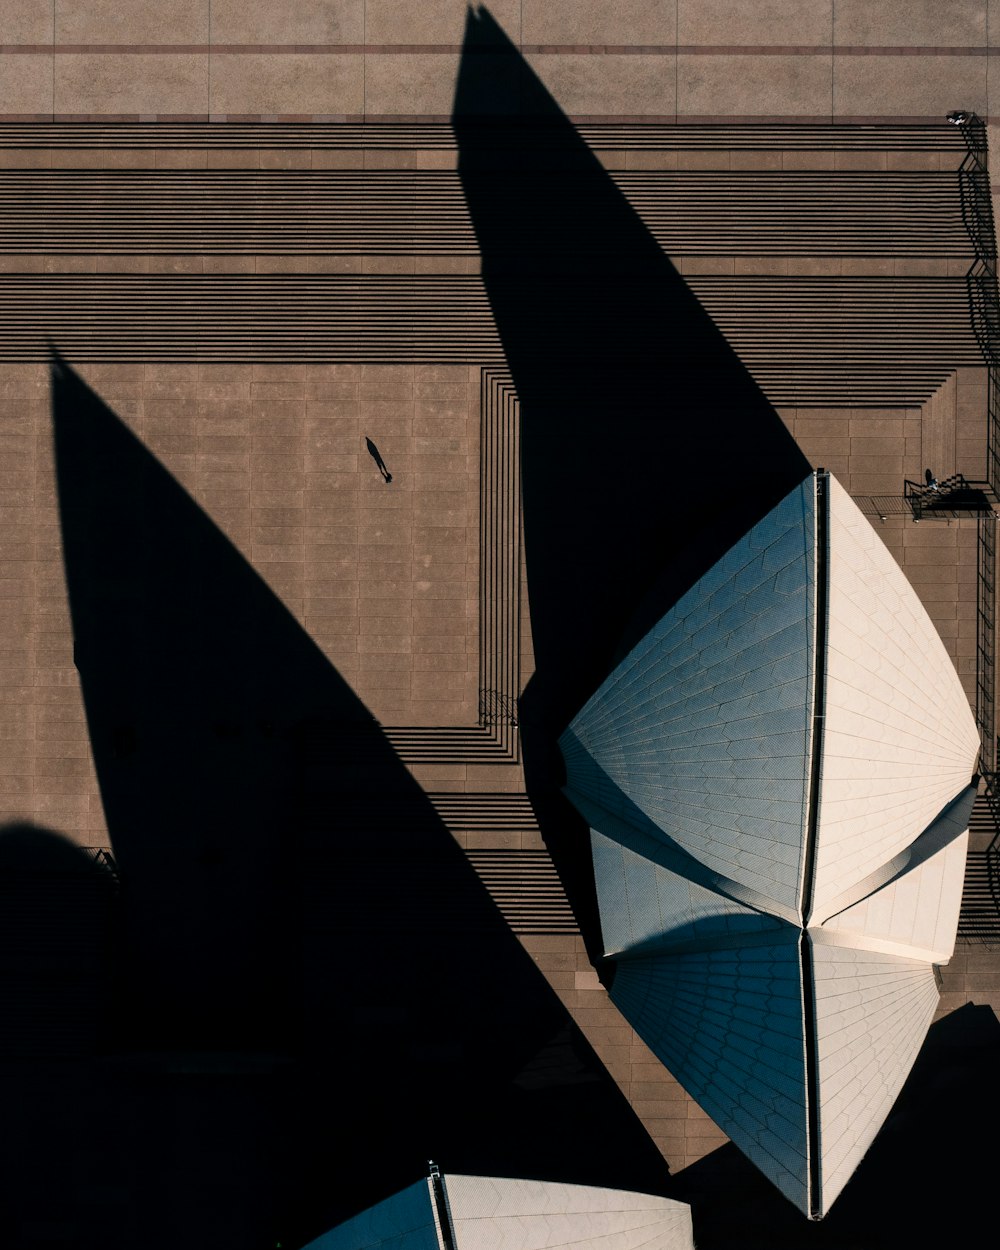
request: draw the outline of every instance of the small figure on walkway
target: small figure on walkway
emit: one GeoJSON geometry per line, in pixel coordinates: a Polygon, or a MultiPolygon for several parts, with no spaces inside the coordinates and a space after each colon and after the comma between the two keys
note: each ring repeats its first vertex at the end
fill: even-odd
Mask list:
{"type": "Polygon", "coordinates": [[[936,493],[940,492],[941,488],[939,483],[931,470],[929,468],[925,470],[925,481],[927,490],[936,493]]]}
{"type": "Polygon", "coordinates": [[[369,452],[376,464],[386,484],[392,482],[392,475],[388,470],[376,445],[370,438],[366,437],[366,445],[369,452]]]}

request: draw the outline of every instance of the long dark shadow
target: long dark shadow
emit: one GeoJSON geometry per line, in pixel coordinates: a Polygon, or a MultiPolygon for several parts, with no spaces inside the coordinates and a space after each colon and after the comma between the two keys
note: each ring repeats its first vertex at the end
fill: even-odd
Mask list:
{"type": "Polygon", "coordinates": [[[360,700],[268,587],[179,484],[64,360],[54,358],[52,390],[59,502],[75,650],[102,800],[123,885],[126,1007],[116,1045],[124,1081],[142,1084],[152,1126],[187,1106],[193,1131],[159,1134],[141,1207],[174,1212],[143,1245],[265,1245],[260,1228],[294,1244],[419,1176],[429,1155],[456,1171],[551,1176],[603,1184],[662,1188],[666,1170],[625,1101],[490,900],[467,860],[360,700]],[[210,1157],[225,1155],[226,1186],[184,1187],[204,1142],[210,1157]]]}
{"type": "Polygon", "coordinates": [[[620,658],[703,572],[808,473],[810,466],[761,391],[595,155],[486,9],[469,10],[453,109],[460,175],[481,252],[483,277],[521,407],[521,459],[526,567],[536,672],[521,700],[521,722],[529,787],[593,948],[594,917],[584,869],[560,842],[559,829],[574,823],[555,791],[561,769],[553,741],[620,658]]]}

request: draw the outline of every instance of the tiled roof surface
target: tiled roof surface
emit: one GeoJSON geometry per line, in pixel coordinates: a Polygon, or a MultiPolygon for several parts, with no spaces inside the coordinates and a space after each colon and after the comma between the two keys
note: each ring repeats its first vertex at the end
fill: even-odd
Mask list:
{"type": "Polygon", "coordinates": [[[457,1250],[630,1250],[693,1250],[691,1209],[686,1204],[653,1195],[588,1186],[513,1178],[449,1175],[439,1183],[424,1179],[340,1225],[310,1243],[306,1250],[437,1250],[453,1241],[457,1250]],[[440,1233],[438,1199],[445,1203],[452,1228],[447,1238],[440,1233]],[[431,1185],[442,1184],[442,1194],[435,1195],[431,1185]]]}
{"type": "Polygon", "coordinates": [[[671,840],[713,870],[793,909],[796,905],[800,878],[811,706],[810,701],[812,479],[785,499],[685,595],[620,665],[572,722],[570,751],[589,754],[608,780],[596,789],[593,772],[570,766],[569,791],[577,790],[614,812],[621,810],[618,788],[671,840]]]}
{"type": "Polygon", "coordinates": [[[604,945],[607,953],[650,946],[663,950],[698,939],[776,929],[783,922],[705,887],[596,831],[591,834],[604,945]]]}
{"type": "Polygon", "coordinates": [[[830,586],[824,743],[814,912],[822,915],[824,904],[906,847],[967,784],[980,746],[977,729],[957,674],[930,619],[905,576],[868,521],[839,484],[831,478],[830,586]]]}
{"type": "Polygon", "coordinates": [[[623,959],[617,964],[611,997],[647,1044],[706,1111],[790,1200],[802,1208],[807,1199],[806,1117],[804,1054],[798,932],[792,926],[782,926],[785,931],[763,946],[755,934],[751,945],[695,951],[682,955],[623,959]]]}
{"type": "Polygon", "coordinates": [[[650,1195],[588,1186],[508,1178],[448,1175],[446,1185],[457,1250],[545,1250],[556,1247],[579,1250],[686,1250],[693,1247],[690,1209],[686,1204],[650,1195]]]}
{"type": "Polygon", "coordinates": [[[813,942],[813,956],[820,1099],[820,1135],[822,1146],[822,1208],[828,1209],[863,1157],[891,1109],[917,1055],[938,1003],[938,993],[931,964],[917,960],[813,942]]]}
{"type": "Polygon", "coordinates": [[[589,822],[605,951],[616,960],[611,997],[656,1055],[727,1134],[797,1206],[816,1217],[825,1213],[872,1143],[911,1067],[939,1000],[931,963],[949,959],[955,940],[979,742],[968,702],[947,653],[911,586],[854,502],[829,475],[811,475],[685,594],[600,687],[562,737],[569,794],[589,822]]]}

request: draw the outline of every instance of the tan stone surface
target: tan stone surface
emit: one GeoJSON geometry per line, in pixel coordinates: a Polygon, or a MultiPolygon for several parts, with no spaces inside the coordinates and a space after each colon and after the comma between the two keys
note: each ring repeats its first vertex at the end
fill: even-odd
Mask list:
{"type": "MultiPolygon", "coordinates": [[[[90,365],[79,370],[110,407],[139,435],[271,586],[374,714],[385,723],[474,725],[478,714],[478,376],[472,386],[468,368],[406,368],[150,365],[90,365]],[[374,439],[394,476],[386,486],[365,447],[365,435],[374,439]]],[[[3,513],[0,664],[3,800],[6,817],[53,821],[58,810],[62,831],[85,842],[105,839],[72,654],[52,472],[45,368],[6,366],[0,372],[3,513]],[[28,703],[18,692],[34,688],[28,703]]]]}
{"type": "MultiPolygon", "coordinates": [[[[674,43],[677,24],[677,0],[522,0],[522,39],[525,44],[668,45],[674,43]]],[[[501,12],[490,7],[497,19],[502,22],[501,12]]]]}
{"type": "Polygon", "coordinates": [[[363,110],[364,90],[364,63],[360,57],[347,55],[301,54],[270,56],[263,54],[235,54],[212,58],[210,112],[214,114],[270,114],[285,113],[358,114],[363,110]]]}
{"type": "Polygon", "coordinates": [[[0,44],[30,44],[51,43],[53,35],[53,15],[52,6],[35,0],[0,0],[0,44]]]}
{"type": "Polygon", "coordinates": [[[862,0],[836,0],[833,9],[834,42],[838,45],[888,46],[983,46],[986,34],[986,0],[909,0],[905,3],[874,5],[862,0]]]}
{"type": "Polygon", "coordinates": [[[944,116],[956,107],[987,114],[987,58],[946,55],[934,56],[857,56],[839,55],[834,58],[834,112],[836,116],[944,116]]]}
{"type": "Polygon", "coordinates": [[[831,0],[759,0],[755,3],[734,4],[729,0],[677,0],[677,40],[680,45],[829,45],[831,40],[831,0]]]}
{"type": "Polygon", "coordinates": [[[830,57],[826,55],[776,55],[764,57],[751,57],[732,55],[679,55],[677,59],[677,116],[771,116],[781,114],[830,115],[830,57]]]}
{"type": "MultiPolygon", "coordinates": [[[[1000,13],[994,0],[917,0],[907,5],[875,6],[860,0],[772,0],[735,6],[719,0],[621,0],[614,4],[529,0],[523,7],[515,0],[499,0],[491,11],[513,42],[553,49],[537,67],[567,112],[585,116],[674,116],[675,104],[681,116],[774,116],[937,117],[957,106],[987,114],[996,88],[994,56],[969,55],[986,49],[988,37],[1000,48],[1000,13]],[[718,55],[690,57],[673,49],[718,47],[718,55]],[[817,49],[814,55],[797,58],[765,50],[817,49]],[[622,46],[638,50],[630,68],[619,55],[622,46]],[[854,55],[863,46],[890,52],[876,57],[854,55]],[[651,45],[669,51],[645,62],[651,45]],[[895,55],[912,49],[945,55],[895,55]]],[[[441,0],[411,9],[383,0],[292,0],[279,6],[248,6],[233,0],[168,0],[157,6],[134,0],[58,0],[54,6],[7,0],[0,7],[4,44],[44,46],[55,40],[60,44],[185,45],[206,43],[263,47],[258,54],[215,55],[212,66],[214,114],[360,114],[366,107],[376,116],[425,112],[435,117],[448,113],[466,14],[461,0],[441,0]],[[347,44],[354,69],[330,59],[325,70],[268,47],[347,44]],[[406,50],[396,54],[363,50],[365,45],[447,46],[422,62],[406,50]]],[[[73,56],[51,55],[57,84],[56,113],[204,114],[204,71],[180,66],[163,50],[160,67],[131,55],[108,63],[60,67],[73,56]]],[[[0,53],[0,78],[6,114],[52,113],[52,102],[41,102],[41,71],[19,54],[0,53]]]]}
{"type": "Polygon", "coordinates": [[[93,114],[104,112],[134,114],[185,113],[203,114],[207,111],[208,93],[208,56],[200,54],[138,54],[121,57],[107,54],[64,54],[47,61],[55,69],[54,110],[58,114],[75,113],[93,114]]]}
{"type": "MultiPolygon", "coordinates": [[[[449,116],[453,106],[459,59],[457,52],[444,55],[416,52],[394,55],[372,53],[365,58],[364,107],[366,113],[373,116],[423,114],[449,116]]],[[[508,58],[480,56],[479,61],[484,73],[495,73],[504,84],[511,84],[517,71],[508,58]]]]}
{"type": "Polygon", "coordinates": [[[364,0],[281,0],[280,5],[240,0],[211,0],[211,36],[213,42],[241,44],[281,44],[336,43],[359,44],[364,41],[364,0]]]}
{"type": "Polygon", "coordinates": [[[534,53],[525,58],[563,109],[571,116],[585,116],[612,113],[659,116],[673,113],[676,100],[673,58],[650,55],[610,55],[600,56],[565,54],[555,55],[534,53]]]}
{"type": "MultiPolygon", "coordinates": [[[[464,0],[438,0],[433,4],[402,6],[395,0],[365,0],[365,42],[369,44],[425,44],[456,45],[462,41],[468,6],[464,0]]],[[[514,42],[520,42],[522,0],[494,0],[488,7],[494,19],[514,42]]]]}
{"type": "Polygon", "coordinates": [[[51,56],[36,54],[0,55],[0,98],[4,112],[16,114],[51,114],[53,107],[53,61],[51,56]]]}
{"type": "Polygon", "coordinates": [[[206,0],[156,0],[155,4],[147,0],[54,0],[55,39],[58,44],[200,44],[208,43],[210,3],[206,0]]]}

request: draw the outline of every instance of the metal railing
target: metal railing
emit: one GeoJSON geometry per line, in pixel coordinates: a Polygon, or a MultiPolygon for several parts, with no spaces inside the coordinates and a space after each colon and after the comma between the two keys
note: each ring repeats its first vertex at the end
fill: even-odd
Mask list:
{"type": "Polygon", "coordinates": [[[997,764],[995,725],[995,646],[996,630],[995,615],[996,593],[996,515],[980,515],[978,524],[977,561],[978,565],[977,596],[976,720],[980,731],[982,747],[980,768],[992,773],[997,764]]]}
{"type": "MultiPolygon", "coordinates": [[[[958,173],[962,218],[977,257],[966,276],[971,324],[988,369],[987,447],[986,470],[988,486],[995,496],[1000,488],[1000,295],[997,280],[997,247],[989,177],[986,127],[981,118],[972,113],[961,128],[967,150],[958,173]]],[[[982,743],[982,771],[992,777],[998,761],[995,730],[996,558],[996,518],[992,511],[979,513],[978,530],[977,655],[976,715],[982,743]]],[[[996,827],[1000,832],[1000,805],[993,805],[996,827]]]]}
{"type": "Polygon", "coordinates": [[[993,515],[1000,504],[1000,500],[988,481],[968,480],[963,474],[957,473],[939,482],[933,479],[923,483],[905,479],[904,484],[904,498],[915,522],[927,519],[948,520],[993,515]]]}

